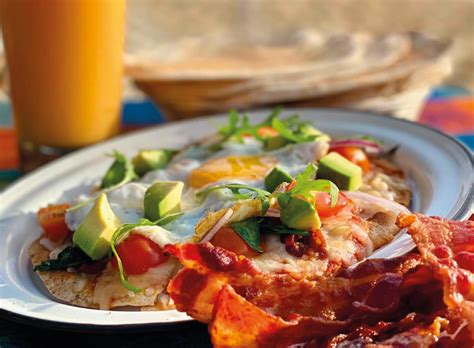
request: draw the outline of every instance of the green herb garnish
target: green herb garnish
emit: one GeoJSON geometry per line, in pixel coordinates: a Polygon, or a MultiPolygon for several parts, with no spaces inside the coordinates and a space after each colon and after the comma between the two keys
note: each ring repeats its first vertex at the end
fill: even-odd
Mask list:
{"type": "Polygon", "coordinates": [[[261,248],[260,227],[258,218],[250,218],[245,220],[237,222],[230,223],[231,228],[240,235],[245,242],[253,249],[261,253],[264,251],[261,248]]]}
{"type": "Polygon", "coordinates": [[[102,193],[107,193],[114,189],[127,183],[133,180],[138,178],[137,174],[135,173],[133,164],[121,153],[117,151],[114,151],[111,156],[112,156],[116,159],[109,168],[103,178],[100,186],[101,190],[97,192],[90,198],[67,209],[68,212],[76,210],[83,207],[92,202],[102,193]]]}
{"type": "Polygon", "coordinates": [[[276,223],[270,219],[266,218],[265,218],[261,220],[260,225],[261,230],[277,234],[291,234],[303,236],[308,236],[309,232],[303,230],[293,229],[286,226],[280,223],[276,223]]]}
{"type": "Polygon", "coordinates": [[[111,156],[115,158],[115,160],[109,168],[105,174],[102,180],[100,187],[102,189],[108,189],[117,187],[129,182],[137,178],[138,178],[134,170],[134,167],[131,161],[128,160],[125,155],[117,151],[114,151],[111,156]]]}
{"type": "Polygon", "coordinates": [[[138,223],[134,224],[125,224],[119,227],[114,233],[111,239],[110,244],[111,249],[113,254],[116,259],[119,272],[120,279],[123,285],[129,290],[136,293],[142,291],[142,289],[136,287],[127,281],[123,266],[121,259],[116,250],[116,245],[118,244],[126,238],[131,230],[137,227],[142,226],[163,226],[170,223],[184,214],[183,212],[179,213],[171,214],[153,222],[147,219],[141,219],[138,223]]]}
{"type": "Polygon", "coordinates": [[[261,233],[263,232],[272,233],[280,235],[287,235],[291,234],[303,236],[308,236],[309,232],[302,230],[292,229],[280,223],[277,223],[270,218],[261,218],[253,217],[240,221],[231,223],[230,226],[246,243],[250,247],[254,250],[261,253],[264,251],[261,248],[261,233]]]}
{"type": "Polygon", "coordinates": [[[74,246],[69,246],[59,253],[57,258],[53,260],[48,260],[44,261],[40,264],[34,267],[34,271],[45,271],[64,270],[71,267],[76,268],[84,264],[93,263],[94,261],[80,249],[74,246]]]}
{"type": "Polygon", "coordinates": [[[250,117],[246,114],[240,115],[237,111],[233,110],[229,112],[228,123],[219,129],[219,134],[223,137],[220,141],[210,146],[212,150],[219,150],[224,142],[231,140],[243,142],[244,136],[252,136],[258,140],[264,142],[265,138],[260,136],[258,130],[263,127],[271,127],[277,131],[280,135],[291,143],[302,143],[314,141],[317,137],[326,136],[312,127],[310,123],[299,119],[298,115],[293,115],[285,119],[279,119],[278,116],[281,112],[282,108],[277,106],[272,112],[263,122],[252,125],[250,121],[250,117]]]}
{"type": "Polygon", "coordinates": [[[297,175],[295,186],[288,191],[278,195],[278,201],[281,206],[286,206],[292,196],[298,196],[303,198],[314,204],[314,196],[313,191],[317,191],[328,192],[331,197],[331,206],[333,207],[337,202],[339,190],[335,184],[331,181],[322,179],[314,180],[317,170],[317,166],[311,162],[303,172],[297,175]]]}

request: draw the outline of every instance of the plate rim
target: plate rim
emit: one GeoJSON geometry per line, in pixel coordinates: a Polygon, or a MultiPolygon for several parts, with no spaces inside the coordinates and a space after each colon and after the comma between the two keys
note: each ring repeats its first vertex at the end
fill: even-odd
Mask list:
{"type": "MultiPolygon", "coordinates": [[[[192,318],[168,322],[130,323],[96,324],[73,323],[65,321],[40,318],[35,317],[34,315],[30,316],[0,307],[0,317],[29,325],[62,329],[79,331],[114,330],[127,328],[132,329],[139,329],[157,328],[166,330],[172,327],[185,326],[191,323],[195,322],[192,318]]],[[[127,138],[132,138],[142,133],[152,133],[159,129],[185,124],[191,124],[196,121],[210,120],[223,117],[228,113],[216,113],[197,118],[185,119],[177,121],[160,124],[128,132],[99,143],[88,146],[72,152],[37,169],[25,175],[8,185],[0,194],[1,201],[13,194],[21,185],[41,176],[44,171],[48,171],[51,167],[59,166],[64,162],[72,158],[82,156],[89,151],[92,152],[97,148],[116,142],[126,141],[127,138]]],[[[449,141],[462,150],[469,159],[471,167],[474,172],[474,153],[464,144],[452,136],[432,127],[422,124],[403,119],[395,118],[389,115],[344,108],[321,108],[284,108],[284,112],[340,112],[347,114],[360,115],[366,117],[383,118],[388,121],[418,127],[434,133],[449,141]]],[[[474,176],[471,174],[470,183],[470,188],[466,196],[467,198],[453,215],[452,220],[458,220],[466,216],[472,208],[472,203],[468,198],[474,196],[474,176]]],[[[251,114],[268,113],[272,108],[260,108],[256,109],[245,110],[251,114]]]]}

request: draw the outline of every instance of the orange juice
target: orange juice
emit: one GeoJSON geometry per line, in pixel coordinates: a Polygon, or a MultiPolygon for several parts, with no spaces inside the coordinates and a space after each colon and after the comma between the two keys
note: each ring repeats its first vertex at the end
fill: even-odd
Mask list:
{"type": "Polygon", "coordinates": [[[76,148],[102,140],[116,134],[119,128],[125,12],[125,0],[0,0],[0,24],[2,28],[9,72],[14,118],[20,140],[34,144],[63,148],[76,148]]]}

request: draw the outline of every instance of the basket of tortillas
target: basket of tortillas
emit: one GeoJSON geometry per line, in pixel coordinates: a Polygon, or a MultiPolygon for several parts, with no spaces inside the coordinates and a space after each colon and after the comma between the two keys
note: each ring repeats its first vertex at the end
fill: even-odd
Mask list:
{"type": "Polygon", "coordinates": [[[350,108],[378,112],[412,120],[416,118],[431,87],[439,83],[450,74],[449,43],[435,39],[419,33],[408,33],[377,36],[365,33],[322,35],[308,31],[298,32],[286,42],[238,43],[216,38],[184,39],[157,49],[147,54],[126,56],[126,73],[138,88],[147,94],[169,119],[181,119],[227,111],[233,108],[241,110],[276,105],[334,107],[350,108]]]}

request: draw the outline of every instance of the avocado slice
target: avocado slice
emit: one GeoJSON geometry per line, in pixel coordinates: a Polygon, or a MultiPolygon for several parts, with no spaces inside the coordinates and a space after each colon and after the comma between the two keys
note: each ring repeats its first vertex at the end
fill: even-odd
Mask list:
{"type": "Polygon", "coordinates": [[[335,152],[332,152],[320,159],[317,175],[317,179],[327,179],[332,181],[337,185],[340,190],[346,190],[353,191],[359,189],[362,184],[362,169],[339,154],[335,152]]]}
{"type": "Polygon", "coordinates": [[[184,183],[179,181],[157,181],[146,190],[144,201],[144,207],[145,217],[151,221],[155,221],[169,214],[181,212],[181,199],[182,191],[184,187],[184,183]]]}
{"type": "Polygon", "coordinates": [[[265,182],[265,186],[268,192],[273,192],[281,183],[285,182],[289,183],[293,181],[293,177],[278,167],[274,167],[271,172],[267,175],[264,182],[265,182]]]}
{"type": "Polygon", "coordinates": [[[299,128],[299,133],[305,136],[313,136],[319,140],[324,140],[329,141],[330,137],[326,134],[314,127],[309,124],[302,124],[299,128]]]}
{"type": "Polygon", "coordinates": [[[112,236],[115,231],[121,224],[120,220],[116,217],[109,204],[105,193],[102,193],[96,200],[94,205],[73,234],[73,243],[76,245],[90,257],[94,260],[99,260],[106,256],[110,249],[110,241],[112,236]]]}
{"type": "Polygon", "coordinates": [[[283,147],[289,144],[289,140],[288,140],[283,137],[279,135],[273,137],[269,137],[264,140],[264,146],[265,150],[269,151],[278,149],[283,147]]]}
{"type": "Polygon", "coordinates": [[[281,207],[280,218],[283,224],[289,227],[294,229],[305,230],[317,229],[321,227],[320,219],[316,209],[311,203],[301,198],[295,197],[291,197],[284,207],[281,207]]]}
{"type": "Polygon", "coordinates": [[[134,166],[135,172],[140,176],[142,176],[148,172],[155,169],[160,169],[165,168],[171,159],[175,152],[175,151],[164,149],[159,149],[157,150],[141,150],[137,155],[133,157],[132,162],[134,166]]]}

